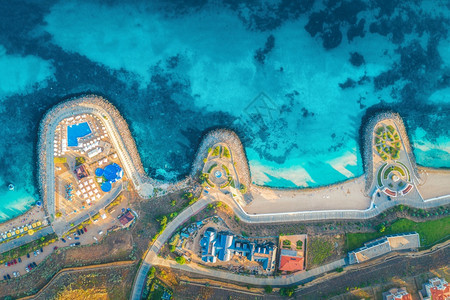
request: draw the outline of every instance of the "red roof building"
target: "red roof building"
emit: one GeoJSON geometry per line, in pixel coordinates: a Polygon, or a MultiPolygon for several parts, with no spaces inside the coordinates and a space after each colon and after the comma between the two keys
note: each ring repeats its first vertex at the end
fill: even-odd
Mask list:
{"type": "Polygon", "coordinates": [[[448,283],[448,282],[443,279],[436,277],[437,278],[430,279],[428,283],[424,284],[424,289],[422,293],[419,293],[421,299],[428,300],[445,300],[450,299],[450,287],[448,283]]]}
{"type": "Polygon", "coordinates": [[[292,272],[302,271],[304,267],[304,257],[296,257],[285,255],[281,255],[280,259],[279,268],[277,268],[281,271],[292,272]]]}
{"type": "Polygon", "coordinates": [[[128,211],[120,217],[119,220],[122,225],[122,227],[126,227],[129,226],[134,219],[135,218],[133,214],[129,211],[128,211]]]}

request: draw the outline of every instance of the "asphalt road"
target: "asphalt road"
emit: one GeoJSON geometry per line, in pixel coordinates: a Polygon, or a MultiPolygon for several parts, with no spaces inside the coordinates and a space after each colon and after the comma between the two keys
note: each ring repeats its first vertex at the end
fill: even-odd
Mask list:
{"type": "Polygon", "coordinates": [[[54,233],[52,226],[48,226],[36,232],[35,234],[31,235],[26,235],[24,236],[2,244],[0,244],[0,253],[2,253],[10,250],[23,245],[47,235],[50,234],[54,233]]]}

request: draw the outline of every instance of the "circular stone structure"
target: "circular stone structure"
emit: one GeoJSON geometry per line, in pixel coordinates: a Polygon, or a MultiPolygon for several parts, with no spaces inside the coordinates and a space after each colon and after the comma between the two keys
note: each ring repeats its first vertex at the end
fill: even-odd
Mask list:
{"type": "Polygon", "coordinates": [[[393,162],[395,163],[384,164],[378,171],[378,181],[379,189],[389,196],[395,197],[407,194],[413,187],[411,180],[409,171],[405,165],[401,163],[393,162]]]}
{"type": "Polygon", "coordinates": [[[227,177],[223,175],[225,175],[226,174],[224,169],[223,169],[221,165],[217,166],[211,170],[210,174],[210,179],[215,185],[220,186],[224,184],[227,180],[227,177]]]}

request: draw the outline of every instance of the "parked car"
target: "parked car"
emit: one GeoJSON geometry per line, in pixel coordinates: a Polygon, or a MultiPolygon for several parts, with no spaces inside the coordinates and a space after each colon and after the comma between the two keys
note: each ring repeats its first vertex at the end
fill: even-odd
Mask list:
{"type": "Polygon", "coordinates": [[[71,247],[74,247],[75,245],[75,243],[70,244],[71,247]]]}
{"type": "Polygon", "coordinates": [[[86,227],[83,228],[84,232],[88,232],[87,231],[86,227]]]}
{"type": "Polygon", "coordinates": [[[8,274],[6,275],[8,279],[11,279],[10,275],[8,274]]]}
{"type": "Polygon", "coordinates": [[[33,267],[37,267],[37,264],[34,262],[32,262],[33,267]]]}
{"type": "Polygon", "coordinates": [[[25,269],[27,273],[30,271],[28,267],[28,265],[25,269]]]}
{"type": "Polygon", "coordinates": [[[10,262],[7,262],[7,263],[8,268],[11,264],[10,262]]]}
{"type": "Polygon", "coordinates": [[[20,264],[22,261],[22,260],[19,256],[18,261],[20,264]]]}
{"type": "Polygon", "coordinates": [[[27,253],[27,258],[30,258],[30,255],[31,254],[27,253]]]}
{"type": "Polygon", "coordinates": [[[37,256],[37,253],[38,252],[34,251],[34,256],[37,256]]]}
{"type": "Polygon", "coordinates": [[[99,241],[98,240],[94,235],[93,238],[95,241],[99,241]]]}
{"type": "Polygon", "coordinates": [[[59,248],[56,246],[54,246],[53,250],[57,250],[59,248]]]}
{"type": "Polygon", "coordinates": [[[72,240],[73,239],[69,236],[67,236],[68,240],[72,240]]]}
{"type": "Polygon", "coordinates": [[[36,251],[39,256],[40,252],[39,249],[38,251],[37,249],[36,251]]]}
{"type": "Polygon", "coordinates": [[[4,280],[7,280],[7,277],[8,276],[4,275],[4,280]]]}
{"type": "Polygon", "coordinates": [[[79,237],[75,237],[75,240],[79,240],[79,237]]]}
{"type": "Polygon", "coordinates": [[[62,242],[65,243],[66,243],[66,240],[63,238],[61,238],[62,242]]]}
{"type": "Polygon", "coordinates": [[[17,264],[17,261],[18,260],[14,259],[14,264],[17,264]]]}
{"type": "Polygon", "coordinates": [[[42,254],[43,252],[43,248],[41,246],[40,250],[42,254]]]}
{"type": "Polygon", "coordinates": [[[81,234],[84,234],[84,230],[82,228],[80,231],[81,234]]]}
{"type": "Polygon", "coordinates": [[[8,262],[5,262],[5,266],[8,266],[8,262]]]}
{"type": "Polygon", "coordinates": [[[76,242],[75,244],[76,246],[80,245],[80,242],[76,242]]]}

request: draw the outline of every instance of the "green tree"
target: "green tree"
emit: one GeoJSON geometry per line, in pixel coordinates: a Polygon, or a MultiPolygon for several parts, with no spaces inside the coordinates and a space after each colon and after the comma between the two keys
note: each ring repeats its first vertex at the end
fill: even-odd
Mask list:
{"type": "Polygon", "coordinates": [[[290,287],[281,288],[280,291],[280,295],[290,297],[294,294],[295,290],[298,287],[296,286],[292,286],[290,287]]]}
{"type": "Polygon", "coordinates": [[[182,265],[186,263],[186,259],[182,256],[179,256],[175,259],[178,264],[182,265]]]}
{"type": "Polygon", "coordinates": [[[270,294],[268,293],[272,293],[273,289],[272,286],[268,285],[264,287],[264,289],[265,293],[270,294]]]}

